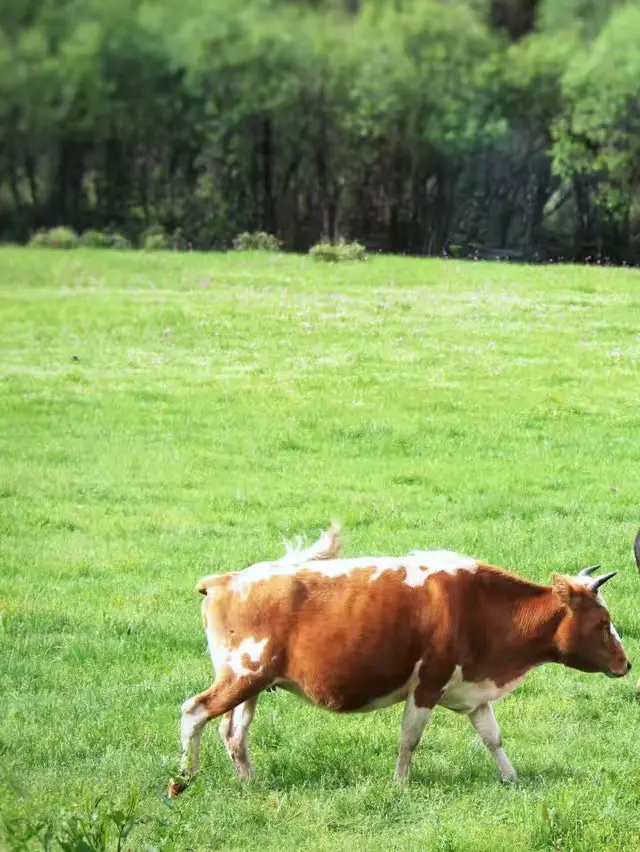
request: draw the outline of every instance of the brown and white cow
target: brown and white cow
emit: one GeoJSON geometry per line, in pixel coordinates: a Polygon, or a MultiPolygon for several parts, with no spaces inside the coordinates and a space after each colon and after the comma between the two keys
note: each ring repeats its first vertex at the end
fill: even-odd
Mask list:
{"type": "Polygon", "coordinates": [[[183,791],[198,768],[200,740],[207,721],[223,716],[219,732],[241,778],[252,774],[247,748],[247,735],[261,691],[275,687],[286,689],[322,708],[340,712],[372,711],[405,700],[396,778],[408,779],[412,755],[435,706],[440,705],[467,716],[495,759],[503,781],[514,781],[517,775],[502,747],[501,734],[490,704],[515,690],[530,669],[551,661],[586,672],[602,672],[613,678],[623,676],[632,668],[598,589],[616,572],[592,579],[593,567],[572,578],[555,574],[552,588],[542,586],[465,556],[445,551],[415,552],[403,557],[338,558],[341,546],[339,531],[334,525],[311,549],[289,552],[278,561],[258,563],[240,572],[206,577],[196,586],[205,597],[201,611],[217,680],[210,689],[186,701],[182,709],[182,760],[180,777],[169,785],[172,797],[183,791]]]}

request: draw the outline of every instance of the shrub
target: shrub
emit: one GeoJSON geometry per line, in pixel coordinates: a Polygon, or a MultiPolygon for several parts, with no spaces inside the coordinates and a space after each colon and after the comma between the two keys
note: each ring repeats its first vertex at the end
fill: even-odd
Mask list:
{"type": "Polygon", "coordinates": [[[172,234],[169,241],[170,247],[175,251],[187,251],[189,248],[189,244],[184,235],[183,229],[181,227],[177,227],[172,234]]]}
{"type": "Polygon", "coordinates": [[[164,229],[161,225],[152,225],[143,232],[141,240],[142,248],[146,251],[155,251],[166,250],[171,247],[170,240],[164,229]]]}
{"type": "Polygon", "coordinates": [[[169,244],[167,236],[164,234],[150,234],[144,239],[143,248],[146,251],[159,251],[169,249],[169,244]]]}
{"type": "Polygon", "coordinates": [[[111,241],[111,247],[115,250],[131,250],[133,247],[132,243],[127,237],[117,232],[109,234],[111,241]]]}
{"type": "Polygon", "coordinates": [[[309,250],[309,254],[314,260],[325,262],[366,261],[366,251],[365,247],[356,241],[348,243],[341,239],[338,243],[332,244],[325,242],[318,243],[309,250]]]}
{"type": "Polygon", "coordinates": [[[117,232],[108,231],[104,232],[95,230],[86,230],[80,238],[80,243],[84,246],[92,248],[111,248],[117,250],[126,250],[132,248],[132,243],[128,238],[117,232]]]}
{"type": "Polygon", "coordinates": [[[28,247],[39,248],[72,249],[76,248],[80,245],[80,241],[75,231],[71,228],[64,226],[59,226],[48,230],[44,229],[35,234],[31,239],[28,247]]]}
{"type": "Polygon", "coordinates": [[[243,232],[234,238],[233,243],[233,249],[237,251],[260,251],[277,252],[281,251],[282,245],[281,241],[273,235],[263,232],[243,232]]]}
{"type": "Polygon", "coordinates": [[[112,238],[110,234],[95,230],[87,230],[80,236],[80,243],[84,246],[91,248],[110,248],[112,245],[112,238]]]}

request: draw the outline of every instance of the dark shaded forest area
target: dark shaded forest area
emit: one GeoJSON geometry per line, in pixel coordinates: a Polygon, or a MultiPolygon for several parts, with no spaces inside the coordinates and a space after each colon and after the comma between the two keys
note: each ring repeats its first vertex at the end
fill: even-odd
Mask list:
{"type": "Polygon", "coordinates": [[[0,0],[0,239],[25,242],[38,228],[58,226],[117,230],[135,240],[151,225],[160,225],[196,249],[224,248],[241,231],[262,230],[279,235],[287,249],[304,250],[322,238],[357,238],[370,249],[396,253],[490,255],[530,259],[601,259],[617,263],[640,261],[640,3],[615,0],[249,0],[0,0]]]}

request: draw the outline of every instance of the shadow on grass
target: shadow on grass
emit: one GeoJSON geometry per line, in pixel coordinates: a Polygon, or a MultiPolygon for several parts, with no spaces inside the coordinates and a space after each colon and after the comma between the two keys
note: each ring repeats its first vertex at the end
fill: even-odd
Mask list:
{"type": "Polygon", "coordinates": [[[552,785],[565,783],[568,777],[579,783],[586,782],[589,774],[575,767],[552,766],[523,768],[519,771],[519,780],[514,784],[505,784],[500,778],[491,758],[482,764],[480,756],[472,766],[455,764],[455,755],[449,767],[436,764],[430,766],[428,755],[423,758],[420,766],[414,766],[410,781],[405,785],[397,784],[393,777],[395,756],[390,757],[388,771],[376,769],[369,772],[359,761],[357,766],[333,761],[319,750],[311,761],[305,761],[304,767],[272,762],[271,766],[255,764],[256,777],[248,782],[236,778],[231,767],[220,772],[220,765],[202,768],[193,789],[205,794],[213,787],[219,792],[225,789],[260,794],[278,793],[290,794],[302,789],[310,794],[355,791],[370,783],[382,787],[390,785],[402,792],[436,788],[441,792],[457,795],[462,787],[467,791],[491,789],[509,791],[540,789],[552,785]]]}

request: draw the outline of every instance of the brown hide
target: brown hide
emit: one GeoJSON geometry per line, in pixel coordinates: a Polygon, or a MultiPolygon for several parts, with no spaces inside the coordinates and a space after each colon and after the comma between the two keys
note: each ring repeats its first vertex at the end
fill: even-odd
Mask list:
{"type": "MultiPolygon", "coordinates": [[[[434,707],[457,666],[461,666],[464,682],[492,681],[499,686],[514,680],[539,664],[556,661],[595,670],[570,654],[570,634],[563,648],[566,660],[556,645],[556,634],[564,621],[580,622],[591,615],[572,611],[553,588],[543,587],[484,564],[452,574],[444,571],[432,574],[422,586],[408,586],[406,570],[384,571],[373,579],[377,562],[374,558],[370,568],[357,567],[351,574],[331,578],[303,568],[291,576],[276,576],[250,584],[245,595],[234,590],[228,576],[212,584],[206,603],[207,622],[230,648],[235,646],[245,637],[268,638],[262,678],[303,694],[320,707],[345,712],[366,709],[372,702],[398,692],[408,682],[418,661],[422,660],[416,694],[418,706],[434,707]]],[[[594,614],[603,610],[586,588],[578,586],[575,594],[590,599],[594,614]]],[[[250,670],[252,662],[246,657],[241,664],[250,670]]]]}

